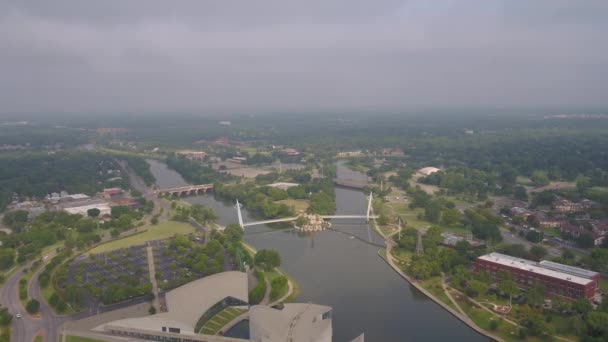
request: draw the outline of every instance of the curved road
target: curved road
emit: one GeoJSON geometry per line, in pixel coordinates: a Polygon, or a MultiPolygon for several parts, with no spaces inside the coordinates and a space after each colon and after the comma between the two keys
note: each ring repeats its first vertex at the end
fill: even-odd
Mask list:
{"type": "MultiPolygon", "coordinates": [[[[46,341],[59,341],[59,329],[66,322],[75,319],[79,319],[96,314],[101,311],[109,311],[124,306],[132,304],[131,302],[125,303],[119,303],[119,305],[106,307],[79,313],[69,316],[60,316],[55,314],[43,297],[37,280],[39,275],[44,269],[43,264],[32,276],[28,284],[28,291],[29,297],[40,301],[40,314],[36,317],[31,317],[25,310],[21,304],[18,293],[19,285],[19,281],[24,274],[23,271],[24,267],[21,267],[6,281],[0,290],[0,302],[3,306],[7,307],[9,312],[15,317],[19,312],[23,317],[19,319],[14,317],[11,326],[11,342],[31,342],[38,333],[43,334],[46,341]]],[[[130,169],[128,173],[133,185],[145,194],[148,200],[153,200],[155,203],[155,213],[158,213],[161,207],[165,209],[160,219],[164,221],[168,219],[168,213],[171,208],[169,202],[158,199],[139,177],[138,178],[130,169]]],[[[55,251],[49,254],[49,260],[55,255],[55,251]]],[[[108,240],[107,236],[102,240],[108,240]]],[[[29,263],[26,267],[32,267],[29,263]]]]}
{"type": "Polygon", "coordinates": [[[40,328],[42,319],[32,318],[27,314],[21,304],[18,293],[19,285],[19,280],[23,275],[23,268],[21,268],[11,276],[6,282],[2,288],[0,296],[0,300],[4,306],[8,308],[9,312],[14,315],[11,327],[11,341],[16,342],[31,342],[39,330],[40,328]],[[19,312],[23,317],[19,319],[14,316],[19,312]]]}

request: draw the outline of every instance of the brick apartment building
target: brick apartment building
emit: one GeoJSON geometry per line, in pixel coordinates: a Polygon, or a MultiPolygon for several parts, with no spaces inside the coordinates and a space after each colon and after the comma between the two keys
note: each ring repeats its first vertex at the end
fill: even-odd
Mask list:
{"type": "Polygon", "coordinates": [[[540,283],[544,285],[546,289],[546,293],[551,296],[555,296],[573,300],[583,297],[593,301],[596,291],[599,287],[600,276],[599,273],[575,267],[560,264],[548,261],[535,262],[498,253],[491,253],[477,258],[475,266],[475,272],[486,271],[492,275],[495,279],[499,278],[501,272],[509,272],[519,288],[526,289],[532,287],[535,283],[540,283]]]}

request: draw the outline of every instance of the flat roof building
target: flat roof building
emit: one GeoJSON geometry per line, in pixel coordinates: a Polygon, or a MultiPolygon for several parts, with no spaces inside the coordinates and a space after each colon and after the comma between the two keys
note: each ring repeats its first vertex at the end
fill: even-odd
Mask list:
{"type": "MultiPolygon", "coordinates": [[[[179,287],[166,293],[166,301],[167,311],[150,316],[123,319],[103,324],[93,329],[94,332],[134,340],[189,342],[242,342],[246,341],[265,342],[283,341],[304,342],[332,342],[332,307],[312,304],[290,303],[280,307],[270,307],[262,305],[248,306],[248,278],[246,273],[235,271],[228,271],[205,277],[179,287]],[[216,335],[207,335],[195,330],[197,326],[221,312],[228,307],[242,308],[244,313],[237,320],[249,318],[249,340],[216,335]]],[[[362,337],[357,341],[363,341],[362,337]]]]}
{"type": "Polygon", "coordinates": [[[521,289],[526,289],[538,284],[544,285],[548,294],[573,299],[584,297],[590,300],[594,298],[596,289],[599,285],[599,274],[595,277],[594,272],[546,261],[538,263],[533,261],[528,260],[497,253],[491,253],[477,258],[475,266],[475,271],[485,271],[491,274],[495,278],[500,278],[500,272],[508,272],[521,289]]]}
{"type": "Polygon", "coordinates": [[[318,305],[307,303],[291,303],[279,308],[258,305],[250,307],[250,340],[253,342],[270,342],[299,341],[306,342],[310,341],[321,342],[332,342],[332,308],[327,306],[318,305]]]}
{"type": "Polygon", "coordinates": [[[108,203],[102,202],[104,203],[92,203],[81,205],[68,207],[64,207],[63,210],[71,214],[78,214],[84,216],[88,216],[88,210],[96,208],[100,211],[98,216],[100,217],[111,214],[111,209],[108,203]]]}

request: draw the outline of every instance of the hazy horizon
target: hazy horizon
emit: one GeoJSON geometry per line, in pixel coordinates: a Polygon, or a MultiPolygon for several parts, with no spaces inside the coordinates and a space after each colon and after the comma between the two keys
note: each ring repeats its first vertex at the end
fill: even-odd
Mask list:
{"type": "Polygon", "coordinates": [[[532,111],[556,111],[548,114],[605,110],[608,106],[608,45],[604,42],[608,29],[608,1],[552,1],[518,2],[502,0],[472,1],[462,4],[452,1],[312,1],[301,3],[266,1],[252,3],[187,1],[176,4],[157,1],[142,1],[89,3],[61,0],[48,3],[7,2],[0,4],[0,115],[23,113],[186,113],[193,114],[244,113],[393,113],[425,111],[522,109],[532,111]]]}

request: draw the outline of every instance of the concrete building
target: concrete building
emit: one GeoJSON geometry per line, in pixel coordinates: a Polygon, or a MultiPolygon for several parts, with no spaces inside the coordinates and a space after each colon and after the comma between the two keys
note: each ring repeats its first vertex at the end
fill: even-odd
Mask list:
{"type": "Polygon", "coordinates": [[[500,279],[500,273],[505,272],[510,273],[515,283],[522,289],[527,289],[538,283],[544,285],[548,295],[574,300],[579,298],[594,299],[596,290],[599,286],[599,274],[595,272],[547,261],[542,261],[539,263],[498,253],[491,253],[477,258],[475,266],[475,271],[485,271],[489,273],[496,279],[500,279]]]}
{"type": "Polygon", "coordinates": [[[228,306],[234,306],[247,305],[248,297],[248,286],[246,273],[234,271],[215,274],[196,280],[168,292],[166,296],[167,311],[150,316],[144,317],[123,319],[102,325],[93,330],[109,334],[149,340],[162,340],[157,337],[178,341],[207,341],[207,338],[203,339],[195,330],[196,324],[201,317],[210,310],[216,313],[228,306]]]}
{"type": "MultiPolygon", "coordinates": [[[[302,342],[332,342],[332,307],[319,305],[291,303],[280,307],[271,307],[259,305],[249,307],[247,303],[248,297],[248,278],[246,273],[229,271],[202,278],[170,291],[165,295],[167,311],[150,316],[123,319],[103,324],[92,330],[97,333],[132,340],[189,342],[242,342],[246,341],[265,342],[283,341],[302,342]],[[237,307],[245,310],[242,316],[230,323],[236,324],[240,320],[249,318],[249,340],[216,335],[199,334],[196,328],[228,307],[237,307]]],[[[363,341],[362,335],[357,341],[363,341]]]]}
{"type": "Polygon", "coordinates": [[[304,342],[312,341],[319,342],[332,342],[332,311],[331,307],[312,304],[294,303],[292,304],[286,304],[280,308],[257,305],[250,308],[250,340],[253,342],[281,342],[285,341],[304,342]]]}
{"type": "Polygon", "coordinates": [[[100,203],[89,203],[82,205],[72,206],[68,207],[64,207],[63,210],[71,214],[78,214],[84,216],[88,216],[88,210],[95,208],[99,209],[100,211],[99,217],[103,217],[103,216],[111,214],[111,208],[107,202],[102,202],[100,203]]]}

